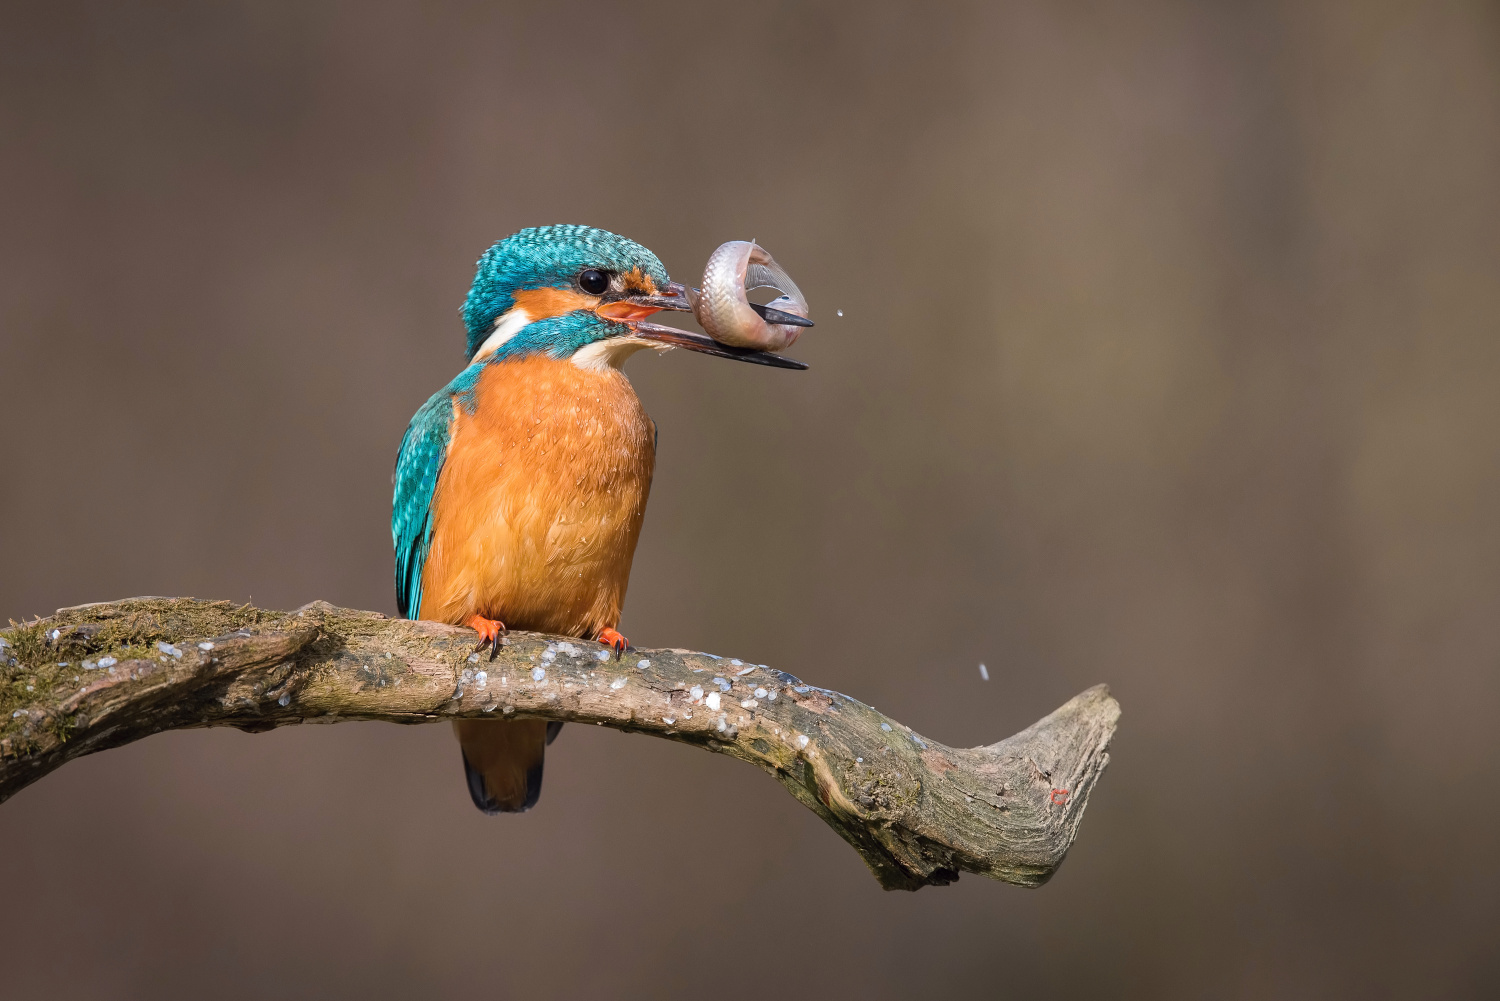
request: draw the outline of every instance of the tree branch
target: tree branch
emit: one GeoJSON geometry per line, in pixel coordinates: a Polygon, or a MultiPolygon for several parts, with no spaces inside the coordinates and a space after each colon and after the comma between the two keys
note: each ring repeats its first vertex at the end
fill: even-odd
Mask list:
{"type": "Polygon", "coordinates": [[[472,657],[473,632],[437,623],[406,621],[316,602],[290,613],[183,598],[137,598],[70,608],[0,632],[0,801],[71,759],[172,729],[228,725],[254,732],[296,723],[359,720],[424,723],[450,718],[537,718],[599,724],[688,743],[760,765],[850,843],[887,890],[947,884],[963,870],[1022,885],[1039,886],[1056,871],[1075,836],[1090,792],[1104,768],[1120,708],[1103,685],[1088,690],[1019,734],[992,745],[958,750],[928,739],[857,701],[772,669],[682,650],[640,650],[615,660],[598,643],[512,632],[494,661],[472,657]]]}

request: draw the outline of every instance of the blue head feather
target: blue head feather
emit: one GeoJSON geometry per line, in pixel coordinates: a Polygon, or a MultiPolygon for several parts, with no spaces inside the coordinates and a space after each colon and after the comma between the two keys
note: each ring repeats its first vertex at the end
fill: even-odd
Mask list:
{"type": "MultiPolygon", "coordinates": [[[[523,229],[491,246],[478,261],[475,277],[462,311],[467,331],[467,354],[471,359],[489,335],[497,319],[515,306],[515,292],[526,289],[557,288],[577,289],[577,275],[589,268],[624,274],[637,268],[660,288],[670,280],[658,257],[639,243],[601,229],[574,225],[558,225],[523,229]]],[[[555,335],[579,346],[619,331],[616,326],[594,315],[579,313],[540,322],[529,327],[507,344],[503,356],[513,357],[525,352],[547,349],[561,358],[571,353],[546,337],[555,335]]]]}

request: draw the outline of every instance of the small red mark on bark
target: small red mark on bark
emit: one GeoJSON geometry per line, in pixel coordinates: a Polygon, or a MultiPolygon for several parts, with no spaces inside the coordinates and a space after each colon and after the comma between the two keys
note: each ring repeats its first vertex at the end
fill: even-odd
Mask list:
{"type": "Polygon", "coordinates": [[[1051,789],[1050,798],[1051,803],[1055,805],[1065,805],[1069,794],[1069,790],[1063,789],[1055,789],[1051,789]]]}

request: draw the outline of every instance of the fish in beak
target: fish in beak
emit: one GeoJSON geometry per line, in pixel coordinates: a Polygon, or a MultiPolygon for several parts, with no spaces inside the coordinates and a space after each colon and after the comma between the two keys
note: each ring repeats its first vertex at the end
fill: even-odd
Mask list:
{"type": "Polygon", "coordinates": [[[665,310],[693,311],[685,286],[674,282],[653,294],[607,293],[596,308],[598,315],[627,326],[635,337],[669,347],[677,347],[718,357],[785,369],[804,370],[809,367],[806,363],[766,351],[723,344],[706,335],[644,321],[646,317],[665,310]]]}

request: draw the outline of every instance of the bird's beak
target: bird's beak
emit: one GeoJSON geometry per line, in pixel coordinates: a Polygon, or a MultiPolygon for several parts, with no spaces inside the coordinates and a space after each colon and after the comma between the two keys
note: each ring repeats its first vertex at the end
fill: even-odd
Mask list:
{"type": "Polygon", "coordinates": [[[623,322],[639,320],[663,310],[691,311],[691,306],[685,287],[678,283],[669,283],[656,294],[605,293],[596,309],[597,314],[608,319],[623,322]]]}
{"type": "MultiPolygon", "coordinates": [[[[722,344],[705,335],[667,326],[644,322],[644,318],[662,310],[692,311],[686,287],[674,282],[667,284],[655,295],[632,295],[606,294],[595,311],[602,317],[626,324],[637,337],[671,347],[679,347],[705,354],[751,363],[796,370],[808,369],[806,363],[772,353],[722,344]]],[[[795,321],[801,324],[812,325],[798,316],[795,321]]]]}
{"type": "Polygon", "coordinates": [[[637,337],[660,343],[669,347],[679,347],[714,356],[774,367],[797,370],[804,370],[809,367],[806,363],[769,352],[721,344],[706,335],[647,322],[632,322],[628,324],[637,337]]]}

